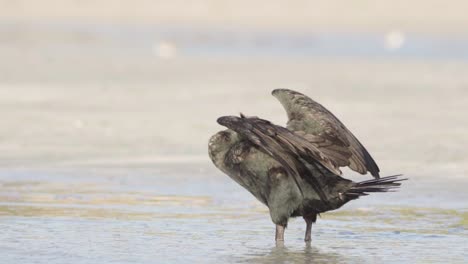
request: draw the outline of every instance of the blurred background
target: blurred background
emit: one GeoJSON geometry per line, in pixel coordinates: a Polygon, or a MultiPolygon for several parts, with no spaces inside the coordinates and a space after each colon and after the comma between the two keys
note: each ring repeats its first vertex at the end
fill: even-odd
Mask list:
{"type": "MultiPolygon", "coordinates": [[[[211,256],[213,261],[223,256],[227,262],[243,259],[243,253],[252,253],[256,262],[275,262],[291,258],[308,261],[313,256],[326,262],[396,260],[391,251],[371,256],[351,246],[366,240],[369,249],[376,243],[400,250],[399,261],[440,261],[434,250],[438,244],[452,245],[452,263],[467,259],[462,247],[467,236],[466,186],[468,169],[468,2],[459,0],[447,1],[425,0],[397,1],[312,1],[298,0],[246,1],[54,0],[0,0],[0,165],[0,222],[4,228],[0,252],[11,261],[21,259],[25,262],[104,261],[150,262],[155,257],[144,250],[144,243],[169,249],[188,236],[201,246],[184,248],[186,255],[166,253],[161,259],[180,262],[211,256]],[[357,202],[362,214],[375,217],[370,232],[368,218],[361,219],[361,233],[373,234],[366,238],[345,232],[354,227],[340,221],[357,213],[350,206],[343,219],[335,214],[318,234],[321,247],[280,253],[263,245],[272,241],[272,227],[264,207],[212,166],[207,154],[207,140],[221,128],[215,121],[218,116],[242,113],[268,119],[282,125],[287,119],[282,107],[269,93],[276,88],[287,88],[303,92],[324,105],[342,120],[367,148],[379,164],[383,175],[403,173],[411,179],[401,193],[357,202]],[[344,249],[332,248],[340,229],[346,239],[344,249]],[[377,217],[379,206],[392,206],[390,216],[377,217]],[[395,235],[402,225],[410,228],[404,237],[395,235]],[[227,244],[206,234],[233,238],[227,244]],[[36,249],[34,258],[24,252],[24,247],[36,249]],[[238,254],[234,259],[226,248],[234,248],[238,254]],[[108,229],[98,233],[104,220],[108,229]],[[390,223],[384,222],[393,217],[400,220],[390,223]],[[427,251],[418,251],[425,242],[427,251]],[[232,222],[212,221],[230,218],[232,222]],[[214,254],[212,244],[219,246],[214,254]],[[239,210],[249,212],[239,216],[239,210]]],[[[290,228],[291,237],[302,238],[302,222],[290,228]]],[[[353,175],[354,179],[363,180],[368,176],[353,175]]]]}
{"type": "Polygon", "coordinates": [[[282,87],[302,91],[332,110],[358,135],[382,164],[383,172],[403,171],[401,167],[387,166],[386,162],[397,159],[401,166],[411,166],[418,170],[424,169],[426,164],[442,163],[448,166],[467,165],[468,124],[466,114],[468,107],[468,18],[464,12],[466,5],[464,1],[355,1],[215,1],[104,1],[0,0],[0,103],[3,113],[0,162],[6,166],[82,164],[91,162],[130,161],[207,160],[206,143],[210,135],[219,129],[215,121],[218,116],[241,112],[266,118],[280,124],[286,121],[282,108],[269,94],[272,89],[282,87]]]}

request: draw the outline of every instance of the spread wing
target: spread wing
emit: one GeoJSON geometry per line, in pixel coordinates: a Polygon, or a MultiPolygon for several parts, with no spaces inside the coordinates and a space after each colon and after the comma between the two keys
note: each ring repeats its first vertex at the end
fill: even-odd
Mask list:
{"type": "Polygon", "coordinates": [[[342,167],[348,166],[353,170],[362,174],[369,172],[376,178],[379,178],[379,169],[376,163],[366,149],[352,133],[347,129],[343,123],[324,107],[303,94],[287,89],[276,89],[272,93],[281,103],[287,112],[288,118],[287,128],[303,138],[318,149],[325,156],[329,159],[335,169],[342,167]]]}
{"type": "Polygon", "coordinates": [[[333,162],[314,145],[304,138],[289,130],[283,127],[275,125],[268,121],[256,117],[242,118],[231,116],[218,118],[218,123],[233,130],[258,148],[278,161],[294,179],[297,185],[302,192],[298,178],[299,177],[310,183],[323,201],[326,202],[327,198],[320,183],[307,167],[307,165],[324,168],[336,174],[341,174],[338,168],[334,166],[333,162]]]}

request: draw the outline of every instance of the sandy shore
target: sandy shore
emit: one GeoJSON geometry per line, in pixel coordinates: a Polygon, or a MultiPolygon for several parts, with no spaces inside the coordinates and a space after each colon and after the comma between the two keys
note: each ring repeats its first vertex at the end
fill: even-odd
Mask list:
{"type": "Polygon", "coordinates": [[[458,40],[440,37],[436,43],[432,38],[419,40],[408,33],[406,45],[400,51],[384,49],[383,35],[362,36],[350,34],[340,38],[332,35],[291,34],[278,31],[276,35],[263,31],[227,31],[160,28],[101,24],[35,23],[30,21],[18,23],[0,23],[0,109],[3,113],[0,125],[0,166],[74,166],[92,164],[143,164],[187,162],[209,162],[206,151],[208,138],[222,128],[215,123],[218,116],[242,112],[269,119],[283,125],[287,119],[281,106],[270,94],[271,90],[281,87],[302,91],[330,108],[361,140],[380,163],[383,173],[425,173],[450,175],[456,177],[466,174],[468,166],[468,124],[465,119],[468,108],[468,67],[466,51],[458,40]],[[438,46],[436,50],[426,49],[431,46],[438,46]]]}
{"type": "Polygon", "coordinates": [[[192,1],[183,1],[115,0],[84,1],[70,0],[57,1],[53,0],[20,0],[14,1],[0,0],[0,19],[5,20],[34,21],[75,21],[121,23],[135,23],[205,25],[222,28],[229,27],[243,27],[248,28],[255,27],[275,29],[281,28],[314,31],[318,30],[325,31],[335,30],[342,31],[350,30],[355,31],[384,31],[395,30],[446,33],[465,33],[468,25],[468,17],[466,13],[468,2],[461,0],[450,1],[424,0],[406,1],[402,0],[392,1],[327,1],[323,0],[315,1],[298,0],[294,1],[279,0],[271,1],[220,1],[214,0],[192,1]]]}
{"type": "Polygon", "coordinates": [[[290,60],[226,61],[214,60],[176,59],[171,61],[141,62],[137,65],[122,60],[120,66],[104,60],[85,64],[56,61],[43,68],[29,68],[26,76],[17,75],[20,65],[1,66],[11,78],[0,85],[1,108],[4,115],[1,125],[1,164],[54,163],[83,163],[101,161],[115,163],[129,161],[155,162],[180,158],[194,161],[206,159],[206,143],[210,135],[221,129],[214,120],[221,115],[235,114],[241,111],[248,115],[257,115],[281,124],[287,120],[282,107],[269,93],[273,88],[288,87],[303,91],[324,104],[341,118],[379,160],[384,169],[422,171],[427,164],[436,164],[456,170],[466,167],[468,154],[465,147],[468,143],[466,116],[468,101],[465,87],[468,83],[467,64],[442,63],[400,62],[383,63],[368,61],[320,61],[302,62],[290,60]]]}

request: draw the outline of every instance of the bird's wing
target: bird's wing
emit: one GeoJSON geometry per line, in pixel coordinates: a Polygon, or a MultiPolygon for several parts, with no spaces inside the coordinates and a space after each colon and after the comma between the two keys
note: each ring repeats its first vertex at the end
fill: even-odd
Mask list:
{"type": "Polygon", "coordinates": [[[314,189],[325,203],[327,199],[322,186],[307,167],[306,165],[322,167],[336,174],[341,174],[341,172],[326,155],[323,154],[316,146],[297,134],[283,127],[275,125],[268,121],[255,117],[244,117],[240,118],[236,117],[221,117],[217,122],[233,130],[261,150],[272,157],[283,166],[288,173],[293,177],[302,193],[298,177],[300,177],[309,182],[314,189]]]}
{"type": "Polygon", "coordinates": [[[379,178],[379,167],[366,149],[352,133],[347,129],[343,123],[324,107],[303,94],[287,89],[276,89],[272,93],[281,103],[287,112],[288,118],[287,128],[304,138],[318,149],[328,158],[335,168],[344,167],[348,166],[353,170],[362,174],[369,172],[376,178],[379,178]]]}

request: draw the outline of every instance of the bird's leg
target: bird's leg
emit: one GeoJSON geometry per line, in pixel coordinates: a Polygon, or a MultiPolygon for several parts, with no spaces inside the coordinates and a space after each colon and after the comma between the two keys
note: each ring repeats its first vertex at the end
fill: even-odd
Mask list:
{"type": "Polygon", "coordinates": [[[305,237],[304,241],[306,242],[310,242],[311,241],[311,237],[312,225],[316,220],[316,215],[313,215],[309,216],[305,216],[303,217],[306,223],[306,228],[305,237]]]}
{"type": "Polygon", "coordinates": [[[307,242],[311,241],[311,235],[312,225],[312,221],[307,219],[305,219],[306,223],[306,229],[304,241],[307,242]]]}
{"type": "Polygon", "coordinates": [[[284,241],[284,238],[285,226],[281,225],[278,225],[277,223],[276,228],[276,232],[275,239],[277,242],[280,241],[284,241]]]}

